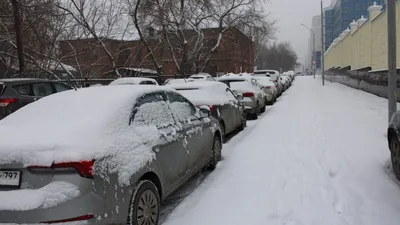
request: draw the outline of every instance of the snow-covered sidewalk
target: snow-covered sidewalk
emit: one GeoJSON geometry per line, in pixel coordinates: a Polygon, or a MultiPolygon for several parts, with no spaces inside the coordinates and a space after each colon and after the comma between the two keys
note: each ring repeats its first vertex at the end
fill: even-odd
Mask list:
{"type": "Polygon", "coordinates": [[[164,225],[307,225],[400,225],[400,184],[395,181],[388,168],[389,152],[386,139],[387,117],[387,100],[335,83],[326,82],[325,88],[321,84],[321,80],[310,77],[297,77],[292,87],[283,95],[266,116],[231,140],[223,149],[223,160],[215,171],[188,197],[171,213],[164,225]]]}

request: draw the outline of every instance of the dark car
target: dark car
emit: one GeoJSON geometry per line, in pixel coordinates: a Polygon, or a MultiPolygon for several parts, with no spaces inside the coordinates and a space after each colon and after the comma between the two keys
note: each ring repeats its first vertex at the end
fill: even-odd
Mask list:
{"type": "Polygon", "coordinates": [[[0,79],[0,120],[24,106],[37,100],[43,97],[50,95],[54,93],[60,92],[73,89],[71,87],[63,83],[51,81],[50,80],[25,78],[19,78],[17,79],[0,79]]]}
{"type": "Polygon", "coordinates": [[[195,82],[166,85],[176,90],[188,99],[194,104],[199,107],[205,105],[209,106],[211,113],[211,115],[219,121],[222,132],[222,136],[237,131],[243,130],[246,125],[246,112],[244,106],[237,97],[226,84],[214,81],[199,81],[195,82]]]}
{"type": "Polygon", "coordinates": [[[388,127],[387,133],[387,137],[390,151],[391,153],[391,157],[392,165],[394,173],[395,174],[397,179],[400,180],[400,143],[399,139],[400,121],[400,111],[396,111],[398,112],[394,113],[388,127]]]}

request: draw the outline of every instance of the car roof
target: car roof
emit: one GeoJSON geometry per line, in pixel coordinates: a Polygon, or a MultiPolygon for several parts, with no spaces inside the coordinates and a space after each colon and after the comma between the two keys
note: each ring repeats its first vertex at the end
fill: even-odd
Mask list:
{"type": "Polygon", "coordinates": [[[35,78],[8,78],[6,79],[0,79],[0,83],[6,84],[9,83],[28,83],[44,81],[52,81],[50,80],[35,78]]]}
{"type": "Polygon", "coordinates": [[[194,82],[184,83],[179,83],[167,85],[170,87],[174,89],[206,89],[223,88],[225,89],[229,87],[225,84],[220,82],[212,81],[198,81],[194,82]]]}
{"type": "Polygon", "coordinates": [[[109,85],[116,85],[129,84],[136,85],[140,84],[143,81],[151,81],[156,83],[157,84],[158,84],[156,80],[152,78],[138,77],[122,77],[124,78],[119,78],[111,82],[109,85]]]}

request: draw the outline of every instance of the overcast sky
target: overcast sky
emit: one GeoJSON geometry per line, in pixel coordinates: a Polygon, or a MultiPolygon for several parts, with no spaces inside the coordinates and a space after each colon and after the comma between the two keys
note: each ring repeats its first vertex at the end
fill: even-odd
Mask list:
{"type": "MultiPolygon", "coordinates": [[[[302,23],[310,27],[311,27],[311,21],[312,17],[316,15],[320,15],[320,0],[266,0],[265,9],[266,12],[270,12],[270,17],[277,21],[276,25],[278,29],[277,37],[277,41],[289,41],[297,53],[299,57],[299,62],[304,64],[305,57],[308,51],[308,45],[309,31],[305,28],[300,25],[302,23]]],[[[330,4],[331,0],[323,0],[324,6],[325,8],[330,4]]]]}

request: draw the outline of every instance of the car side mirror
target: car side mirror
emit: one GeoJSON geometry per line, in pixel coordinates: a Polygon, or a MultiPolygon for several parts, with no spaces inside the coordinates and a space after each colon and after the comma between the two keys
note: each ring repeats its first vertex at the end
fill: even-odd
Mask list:
{"type": "Polygon", "coordinates": [[[210,108],[206,105],[203,105],[199,107],[199,113],[201,118],[207,118],[211,116],[211,112],[210,108]]]}
{"type": "Polygon", "coordinates": [[[243,95],[241,93],[237,93],[239,94],[236,94],[237,99],[241,101],[242,99],[243,101],[243,95]]]}

